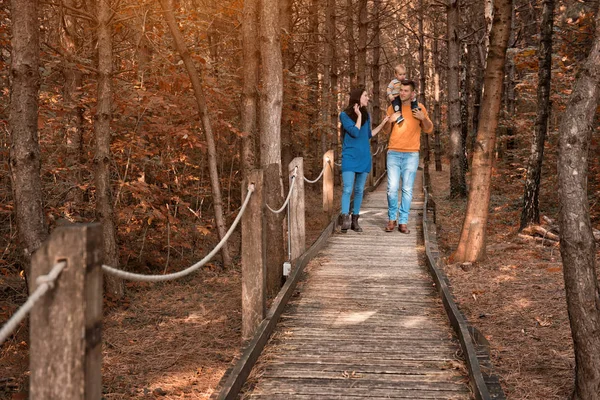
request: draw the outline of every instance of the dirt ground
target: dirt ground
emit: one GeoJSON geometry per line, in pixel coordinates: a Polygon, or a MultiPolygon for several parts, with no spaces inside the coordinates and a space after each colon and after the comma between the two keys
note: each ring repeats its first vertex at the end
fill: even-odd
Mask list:
{"type": "MultiPolygon", "coordinates": [[[[569,398],[573,383],[574,358],[566,305],[562,267],[559,248],[548,241],[544,244],[526,240],[518,236],[517,230],[520,218],[523,187],[522,181],[503,174],[494,174],[487,242],[487,257],[484,262],[465,268],[458,265],[446,265],[445,270],[453,286],[453,292],[459,306],[470,322],[480,330],[490,342],[492,361],[508,399],[528,399],[545,400],[569,398]]],[[[449,199],[449,177],[448,166],[444,164],[444,172],[431,171],[432,192],[436,202],[439,246],[447,258],[457,246],[467,200],[449,199]]],[[[542,193],[548,206],[543,208],[552,213],[558,211],[551,205],[556,199],[550,187],[544,187],[542,193]]],[[[555,219],[556,215],[544,214],[555,219]]]]}

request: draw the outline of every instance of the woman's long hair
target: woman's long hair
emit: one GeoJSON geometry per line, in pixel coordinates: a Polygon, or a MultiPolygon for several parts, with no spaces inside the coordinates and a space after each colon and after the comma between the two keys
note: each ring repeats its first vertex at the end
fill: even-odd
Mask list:
{"type": "MultiPolygon", "coordinates": [[[[347,107],[344,111],[355,123],[358,117],[354,110],[354,104],[360,104],[360,99],[362,95],[366,90],[364,86],[359,86],[351,90],[350,94],[349,103],[347,107]]],[[[368,112],[366,107],[360,107],[360,111],[362,115],[361,123],[361,127],[367,122],[368,116],[368,112]]]]}

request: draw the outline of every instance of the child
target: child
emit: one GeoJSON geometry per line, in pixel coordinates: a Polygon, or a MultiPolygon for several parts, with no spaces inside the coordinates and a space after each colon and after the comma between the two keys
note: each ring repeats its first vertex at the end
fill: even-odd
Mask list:
{"type": "MultiPolygon", "coordinates": [[[[402,115],[402,111],[401,102],[399,95],[400,87],[402,81],[406,79],[406,69],[403,64],[399,64],[394,68],[395,74],[395,78],[388,84],[387,91],[388,98],[392,104],[394,112],[400,112],[400,116],[397,118],[396,123],[400,123],[405,119],[402,115]]],[[[418,102],[415,95],[411,101],[411,109],[418,109],[418,102]]]]}

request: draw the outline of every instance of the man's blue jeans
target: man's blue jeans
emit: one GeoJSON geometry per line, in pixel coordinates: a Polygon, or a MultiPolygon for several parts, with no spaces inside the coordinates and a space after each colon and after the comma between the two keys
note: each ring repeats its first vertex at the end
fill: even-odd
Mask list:
{"type": "Polygon", "coordinates": [[[387,188],[388,210],[388,217],[390,221],[394,221],[398,220],[398,224],[407,224],[413,192],[413,186],[419,163],[419,152],[400,152],[389,150],[387,156],[387,175],[388,183],[387,188]],[[398,206],[398,192],[400,185],[400,179],[402,182],[402,195],[399,208],[398,206]],[[398,217],[398,210],[399,212],[399,220],[398,217]]]}
{"type": "Polygon", "coordinates": [[[350,171],[343,171],[342,174],[343,187],[342,191],[341,208],[341,214],[349,214],[351,196],[353,187],[354,188],[353,214],[357,215],[360,213],[360,209],[364,194],[364,187],[369,173],[357,173],[350,171]]]}

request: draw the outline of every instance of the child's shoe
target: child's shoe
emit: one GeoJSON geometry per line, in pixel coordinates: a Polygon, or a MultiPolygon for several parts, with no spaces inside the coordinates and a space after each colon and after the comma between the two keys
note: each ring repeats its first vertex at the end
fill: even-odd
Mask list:
{"type": "Polygon", "coordinates": [[[417,102],[416,98],[411,100],[411,110],[414,109],[419,109],[418,100],[417,102]]]}
{"type": "Polygon", "coordinates": [[[399,124],[404,121],[404,117],[401,115],[397,118],[396,123],[399,124]]]}

